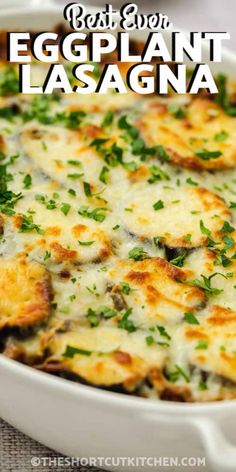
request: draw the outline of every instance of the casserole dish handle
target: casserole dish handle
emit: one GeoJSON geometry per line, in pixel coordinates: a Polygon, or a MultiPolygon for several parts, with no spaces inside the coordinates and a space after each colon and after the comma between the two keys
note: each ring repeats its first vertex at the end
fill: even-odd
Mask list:
{"type": "Polygon", "coordinates": [[[212,467],[213,472],[235,472],[236,468],[236,446],[230,443],[223,434],[218,424],[214,421],[212,419],[200,416],[196,418],[193,417],[189,418],[165,414],[156,416],[155,415],[146,413],[145,416],[150,421],[157,423],[169,423],[170,429],[174,424],[180,426],[185,426],[191,428],[195,428],[198,432],[202,443],[206,452],[206,458],[212,467]]]}
{"type": "Polygon", "coordinates": [[[215,471],[223,472],[232,472],[236,470],[236,446],[229,442],[222,432],[220,428],[215,421],[202,417],[190,421],[198,430],[202,439],[204,446],[206,450],[208,458],[215,471]]]}

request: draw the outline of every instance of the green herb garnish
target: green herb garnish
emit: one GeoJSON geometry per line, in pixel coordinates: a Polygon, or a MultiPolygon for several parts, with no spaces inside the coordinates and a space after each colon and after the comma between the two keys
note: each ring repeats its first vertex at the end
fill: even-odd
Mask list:
{"type": "Polygon", "coordinates": [[[129,258],[134,260],[137,261],[141,261],[149,258],[149,256],[147,252],[143,250],[143,248],[139,246],[137,246],[130,250],[128,253],[129,258]]]}
{"type": "Polygon", "coordinates": [[[85,350],[80,348],[72,347],[74,346],[67,345],[66,348],[65,352],[62,355],[63,357],[67,357],[72,358],[76,355],[78,354],[86,356],[90,356],[92,353],[92,351],[85,350]]]}
{"type": "Polygon", "coordinates": [[[200,339],[196,347],[195,348],[195,349],[200,350],[204,350],[208,348],[208,341],[203,339],[201,341],[200,339]]]}
{"type": "Polygon", "coordinates": [[[189,312],[185,312],[187,313],[184,313],[184,320],[190,324],[194,325],[198,325],[200,324],[196,317],[195,317],[193,313],[189,312]]]}
{"type": "Polygon", "coordinates": [[[157,211],[164,208],[164,204],[162,200],[157,201],[154,205],[153,203],[153,206],[154,210],[157,211]]]}
{"type": "Polygon", "coordinates": [[[71,208],[71,205],[67,203],[62,203],[61,207],[60,208],[61,212],[66,216],[67,216],[71,208]]]}
{"type": "Polygon", "coordinates": [[[220,151],[210,151],[206,149],[200,149],[196,151],[195,150],[195,155],[196,155],[203,160],[207,160],[219,158],[222,154],[222,152],[220,151]]]}

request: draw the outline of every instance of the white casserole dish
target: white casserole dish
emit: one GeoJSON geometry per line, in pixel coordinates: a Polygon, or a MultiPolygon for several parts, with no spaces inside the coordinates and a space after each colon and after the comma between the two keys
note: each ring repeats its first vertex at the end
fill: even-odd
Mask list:
{"type": "MultiPolygon", "coordinates": [[[[236,457],[235,427],[236,417],[236,401],[226,401],[221,403],[201,404],[183,404],[171,402],[146,400],[103,391],[54,377],[48,374],[39,372],[0,355],[0,376],[1,380],[0,397],[0,416],[20,430],[38,441],[63,454],[75,457],[149,457],[206,457],[206,471],[235,471],[236,457]]],[[[24,2],[20,8],[15,6],[1,11],[0,18],[0,29],[10,30],[21,29],[49,30],[62,20],[62,9],[48,1],[46,6],[35,0],[29,7],[24,2]]],[[[224,49],[223,64],[215,64],[213,70],[223,71],[236,78],[236,55],[224,49]]],[[[147,470],[142,465],[139,470],[147,470]]]]}

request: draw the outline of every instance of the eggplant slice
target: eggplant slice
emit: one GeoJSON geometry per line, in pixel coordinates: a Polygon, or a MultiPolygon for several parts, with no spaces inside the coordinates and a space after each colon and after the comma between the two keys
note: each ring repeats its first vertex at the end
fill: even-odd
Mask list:
{"type": "Polygon", "coordinates": [[[113,292],[119,288],[125,292],[124,298],[128,307],[132,308],[132,318],[136,325],[143,327],[150,327],[157,324],[171,325],[179,322],[182,318],[184,312],[192,311],[194,312],[203,308],[206,302],[204,291],[187,283],[185,274],[181,269],[174,266],[161,258],[153,258],[137,262],[124,260],[118,261],[107,274],[108,283],[113,285],[113,292]]]}
{"type": "Polygon", "coordinates": [[[220,232],[225,220],[230,221],[231,217],[231,213],[224,201],[216,194],[201,187],[191,187],[181,186],[180,188],[158,185],[152,188],[135,185],[132,189],[124,198],[121,203],[122,221],[127,231],[139,237],[141,241],[156,238],[164,245],[174,248],[194,248],[204,246],[208,240],[207,231],[213,239],[219,240],[220,232]],[[203,226],[208,229],[204,232],[203,226]]]}
{"type": "Polygon", "coordinates": [[[170,113],[171,106],[164,105],[157,101],[148,106],[137,123],[137,125],[148,146],[160,145],[164,147],[169,158],[169,162],[173,165],[198,171],[208,170],[213,171],[235,168],[236,164],[236,132],[235,130],[236,118],[226,114],[225,111],[212,101],[207,99],[198,98],[193,100],[186,110],[186,115],[181,119],[177,118],[174,113],[170,113]],[[224,132],[225,139],[217,140],[216,136],[222,133],[222,129],[224,132]],[[219,155],[215,154],[203,153],[204,149],[211,152],[219,152],[219,155]]]}
{"type": "Polygon", "coordinates": [[[50,275],[44,267],[38,263],[30,262],[24,258],[6,258],[1,257],[0,260],[0,328],[11,327],[15,327],[26,328],[37,324],[47,319],[50,313],[52,296],[51,279],[50,275]]]}
{"type": "Polygon", "coordinates": [[[145,346],[143,333],[138,331],[131,334],[124,330],[110,326],[108,327],[102,326],[92,329],[81,326],[80,323],[75,323],[72,328],[65,333],[56,333],[49,343],[48,348],[51,354],[45,362],[45,369],[47,369],[47,364],[51,365],[56,362],[56,365],[60,364],[61,368],[80,376],[87,382],[95,385],[110,386],[122,383],[127,390],[134,390],[147,375],[149,370],[157,366],[163,367],[166,355],[165,351],[162,347],[157,345],[152,348],[145,346]],[[69,347],[73,347],[71,353],[66,355],[69,347]]]}

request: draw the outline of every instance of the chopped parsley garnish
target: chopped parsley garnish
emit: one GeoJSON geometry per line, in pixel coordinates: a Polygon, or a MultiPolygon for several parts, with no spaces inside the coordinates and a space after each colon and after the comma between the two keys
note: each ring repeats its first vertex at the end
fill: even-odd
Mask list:
{"type": "Polygon", "coordinates": [[[87,197],[91,197],[92,196],[91,187],[89,183],[84,181],[83,184],[84,192],[87,197]]]}
{"type": "Polygon", "coordinates": [[[4,107],[0,108],[0,118],[2,118],[6,120],[11,122],[15,116],[16,114],[12,106],[8,106],[10,107],[4,107]]]}
{"type": "Polygon", "coordinates": [[[3,165],[0,165],[0,191],[1,193],[7,191],[7,183],[12,179],[11,174],[8,174],[7,171],[7,164],[3,165]]]}
{"type": "Polygon", "coordinates": [[[120,147],[115,143],[114,143],[110,146],[104,146],[104,144],[108,142],[108,138],[98,138],[94,140],[93,140],[90,145],[95,147],[97,152],[101,154],[106,162],[106,163],[112,167],[115,167],[119,165],[119,164],[123,165],[123,149],[120,147]]]}
{"type": "Polygon", "coordinates": [[[179,378],[183,377],[182,378],[188,383],[190,382],[190,379],[188,375],[181,367],[176,364],[175,367],[176,370],[174,372],[170,373],[168,373],[168,377],[170,381],[170,382],[174,383],[179,380],[179,378]]]}
{"type": "Polygon", "coordinates": [[[200,324],[196,317],[195,317],[193,313],[189,312],[185,312],[187,313],[184,313],[184,320],[188,323],[194,325],[198,325],[200,324]]]}
{"type": "Polygon", "coordinates": [[[131,208],[125,208],[124,211],[129,212],[133,212],[133,209],[131,208]]]}
{"type": "Polygon", "coordinates": [[[196,345],[195,349],[200,350],[204,350],[208,348],[208,341],[203,339],[201,340],[199,340],[197,345],[196,345]]]}
{"type": "Polygon", "coordinates": [[[211,282],[212,284],[212,280],[215,276],[219,275],[227,279],[231,277],[231,273],[229,273],[225,275],[221,273],[217,272],[211,275],[212,276],[207,277],[202,274],[201,275],[202,280],[198,279],[193,280],[191,281],[192,285],[194,285],[202,289],[209,295],[217,295],[223,292],[223,290],[221,289],[216,288],[212,287],[211,282]]]}
{"type": "Polygon", "coordinates": [[[99,179],[102,183],[107,184],[107,180],[109,172],[109,168],[107,166],[103,166],[99,175],[99,179]]]}
{"type": "Polygon", "coordinates": [[[108,138],[97,138],[93,140],[90,144],[90,146],[94,146],[97,151],[100,152],[103,150],[102,145],[108,142],[108,138]]]}
{"type": "Polygon", "coordinates": [[[148,345],[149,346],[153,344],[154,343],[154,339],[152,335],[148,336],[145,338],[147,346],[148,345]]]}
{"type": "Polygon", "coordinates": [[[76,196],[76,191],[73,189],[69,189],[68,192],[68,194],[74,197],[76,196]]]}
{"type": "Polygon", "coordinates": [[[90,356],[92,353],[92,351],[89,351],[84,349],[78,348],[68,345],[67,344],[65,352],[61,355],[64,357],[67,357],[72,358],[76,355],[78,354],[86,356],[90,356]]]}
{"type": "Polygon", "coordinates": [[[120,284],[121,290],[125,295],[129,295],[132,291],[134,291],[127,282],[121,282],[120,284]]]}
{"type": "Polygon", "coordinates": [[[68,174],[67,177],[74,180],[80,179],[84,174],[85,173],[74,173],[72,174],[68,174]]]}
{"type": "Polygon", "coordinates": [[[79,245],[84,246],[90,246],[94,244],[96,242],[94,241],[78,241],[79,245]]]}
{"type": "Polygon", "coordinates": [[[133,172],[137,170],[138,168],[138,166],[136,162],[135,161],[132,161],[128,162],[123,162],[123,167],[131,172],[133,172]]]}
{"type": "Polygon", "coordinates": [[[118,324],[118,328],[124,329],[130,333],[131,333],[137,330],[137,329],[134,324],[129,318],[129,317],[132,313],[132,308],[128,308],[122,316],[122,317],[118,324]]]}
{"type": "Polygon", "coordinates": [[[169,262],[174,265],[178,267],[183,267],[184,265],[185,260],[187,255],[187,252],[183,250],[181,254],[178,255],[178,256],[171,260],[169,262]]]}
{"type": "Polygon", "coordinates": [[[186,117],[186,110],[178,105],[173,103],[170,103],[168,106],[168,112],[173,115],[176,119],[182,119],[186,117]]]}
{"type": "Polygon", "coordinates": [[[124,115],[119,119],[118,123],[118,127],[123,130],[126,130],[131,138],[134,139],[135,139],[138,137],[139,133],[138,129],[131,125],[127,120],[127,116],[125,115],[124,115]]]}
{"type": "Polygon", "coordinates": [[[0,80],[0,95],[6,97],[4,96],[9,96],[14,95],[19,93],[19,81],[17,71],[15,67],[11,66],[8,66],[1,69],[0,80]]]}
{"type": "Polygon", "coordinates": [[[53,209],[57,208],[57,204],[55,200],[51,199],[48,200],[48,197],[45,195],[36,194],[35,196],[35,200],[39,202],[45,206],[48,210],[55,210],[53,209]]]}
{"type": "Polygon", "coordinates": [[[105,115],[101,125],[101,127],[105,127],[110,126],[113,122],[114,117],[114,113],[112,111],[108,111],[105,115]]]}
{"type": "Polygon", "coordinates": [[[163,241],[163,237],[161,236],[155,236],[153,239],[153,241],[154,245],[158,247],[159,246],[160,246],[163,241]]]}
{"type": "Polygon", "coordinates": [[[227,108],[229,103],[227,91],[226,87],[227,85],[227,77],[223,74],[218,74],[216,78],[216,82],[218,90],[218,93],[214,100],[218,105],[225,109],[226,108],[227,108]]]}
{"type": "Polygon", "coordinates": [[[167,161],[169,160],[169,156],[168,153],[167,153],[162,145],[158,145],[157,147],[156,145],[156,153],[159,158],[163,161],[167,161]]]}
{"type": "Polygon", "coordinates": [[[217,94],[215,99],[214,100],[218,105],[224,109],[225,113],[231,116],[236,116],[236,107],[232,105],[231,106],[229,95],[227,91],[227,77],[223,74],[219,74],[216,78],[216,82],[218,90],[218,94],[217,94]]]}
{"type": "Polygon", "coordinates": [[[115,167],[119,165],[119,164],[123,164],[123,149],[115,143],[113,143],[111,147],[107,151],[105,154],[105,160],[110,166],[115,167]]]}
{"type": "Polygon", "coordinates": [[[71,111],[73,112],[69,112],[68,114],[64,116],[62,120],[67,128],[74,129],[78,128],[80,125],[83,117],[84,118],[86,115],[87,114],[83,111],[71,111]]]}
{"type": "Polygon", "coordinates": [[[234,246],[235,242],[236,241],[232,238],[228,236],[224,236],[222,239],[225,244],[224,250],[226,250],[226,251],[230,249],[234,246]]]}
{"type": "Polygon", "coordinates": [[[199,390],[202,390],[203,391],[208,389],[207,383],[203,381],[200,381],[198,386],[199,390]]]}
{"type": "Polygon", "coordinates": [[[101,296],[100,295],[97,291],[97,289],[96,284],[93,284],[92,287],[88,287],[88,285],[86,288],[88,292],[97,297],[101,296]]]}
{"type": "Polygon", "coordinates": [[[131,148],[132,154],[137,156],[142,154],[145,150],[145,143],[143,139],[141,138],[137,138],[139,139],[135,139],[132,143],[132,147],[131,148]]]}
{"type": "Polygon", "coordinates": [[[128,254],[129,258],[134,260],[137,261],[141,261],[150,257],[146,251],[144,251],[142,247],[138,246],[136,246],[128,252],[128,254]]]}
{"type": "Polygon", "coordinates": [[[95,147],[96,151],[100,153],[103,156],[107,163],[113,167],[117,166],[120,163],[122,163],[123,151],[123,149],[119,147],[114,142],[110,147],[108,146],[103,146],[110,140],[107,138],[97,138],[92,141],[90,145],[95,147]]]}
{"type": "Polygon", "coordinates": [[[139,137],[139,130],[127,121],[127,116],[123,115],[118,121],[118,127],[121,129],[126,131],[128,135],[131,140],[131,150],[132,154],[136,156],[140,156],[140,160],[145,160],[147,156],[152,156],[157,155],[164,160],[168,160],[168,156],[164,150],[163,146],[156,146],[150,147],[146,146],[145,141],[139,137]]]}
{"type": "Polygon", "coordinates": [[[227,233],[231,233],[235,231],[235,228],[231,226],[229,222],[225,221],[221,229],[221,231],[227,233]]]}
{"type": "Polygon", "coordinates": [[[51,252],[47,251],[46,250],[44,257],[44,259],[42,260],[46,261],[50,259],[51,257],[51,252]]]}
{"type": "Polygon", "coordinates": [[[89,218],[99,222],[103,222],[105,220],[106,216],[104,213],[105,211],[109,211],[105,208],[101,207],[96,208],[92,210],[89,210],[89,207],[85,206],[81,206],[78,212],[80,216],[81,215],[83,217],[89,218]]]}
{"type": "Polygon", "coordinates": [[[171,340],[171,337],[167,332],[165,328],[165,327],[157,325],[157,329],[158,329],[160,335],[163,337],[168,338],[166,339],[171,340]]]}
{"type": "Polygon", "coordinates": [[[227,139],[229,135],[226,131],[222,130],[222,131],[216,134],[215,133],[214,140],[217,142],[221,142],[227,139]]]}
{"type": "Polygon", "coordinates": [[[81,166],[81,162],[77,160],[68,160],[68,162],[67,160],[68,164],[75,166],[81,166]]]}
{"type": "Polygon", "coordinates": [[[154,165],[149,168],[151,175],[152,176],[148,179],[148,183],[152,184],[156,182],[161,180],[165,181],[169,181],[170,179],[169,175],[165,172],[159,167],[155,165],[154,165]]]}
{"type": "Polygon", "coordinates": [[[40,234],[43,235],[45,232],[41,227],[33,222],[33,218],[32,215],[26,216],[28,215],[22,215],[22,220],[21,225],[19,231],[20,233],[24,233],[28,232],[35,231],[40,234]]]}
{"type": "Polygon", "coordinates": [[[198,186],[198,182],[195,181],[190,177],[186,179],[186,183],[188,183],[190,185],[194,186],[198,186]]]}
{"type": "Polygon", "coordinates": [[[164,204],[162,200],[157,201],[154,205],[153,203],[153,206],[154,210],[157,211],[164,208],[164,204]]]}
{"type": "Polygon", "coordinates": [[[13,209],[17,201],[22,198],[22,194],[20,193],[16,194],[10,190],[6,190],[7,186],[6,185],[6,181],[5,183],[3,179],[1,182],[1,177],[3,176],[1,173],[1,167],[3,167],[4,166],[0,166],[0,210],[2,213],[10,216],[15,214],[15,212],[13,209]]]}
{"type": "Polygon", "coordinates": [[[109,319],[115,317],[117,314],[117,312],[113,309],[109,307],[105,306],[101,306],[103,307],[100,307],[98,311],[105,319],[109,319]]]}
{"type": "Polygon", "coordinates": [[[93,309],[89,308],[87,314],[87,318],[92,328],[93,327],[97,327],[99,325],[100,321],[99,317],[97,315],[93,309]]]}
{"type": "Polygon", "coordinates": [[[211,235],[211,231],[207,228],[205,226],[203,221],[201,219],[200,221],[200,229],[202,233],[203,234],[207,235],[209,238],[211,235]]]}
{"type": "Polygon", "coordinates": [[[189,232],[187,235],[186,233],[183,237],[183,238],[185,242],[190,243],[191,241],[192,236],[189,232]]]}
{"type": "Polygon", "coordinates": [[[207,160],[219,158],[222,154],[222,152],[220,151],[210,151],[206,149],[200,149],[196,151],[195,150],[195,155],[202,159],[203,160],[207,160]]]}
{"type": "Polygon", "coordinates": [[[61,207],[60,208],[61,212],[66,216],[67,216],[71,208],[71,205],[67,203],[62,203],[61,207]]]}
{"type": "Polygon", "coordinates": [[[51,124],[56,122],[56,118],[52,116],[48,115],[48,113],[53,102],[57,102],[60,98],[59,94],[43,95],[44,94],[35,96],[30,104],[28,109],[21,114],[23,121],[27,122],[34,119],[38,121],[43,124],[51,124]]]}
{"type": "Polygon", "coordinates": [[[225,255],[225,249],[221,250],[216,256],[216,261],[215,259],[214,265],[222,265],[223,267],[227,267],[231,265],[232,265],[232,263],[230,259],[225,255]]]}

